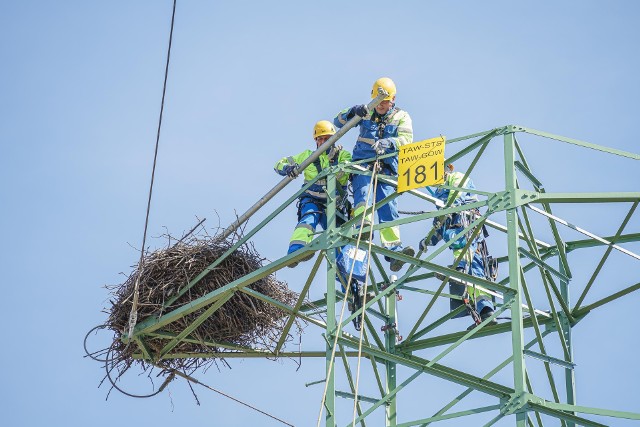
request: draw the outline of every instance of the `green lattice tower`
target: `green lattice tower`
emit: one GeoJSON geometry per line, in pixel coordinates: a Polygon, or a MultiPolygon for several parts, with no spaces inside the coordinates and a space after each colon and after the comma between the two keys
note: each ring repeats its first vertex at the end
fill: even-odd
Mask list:
{"type": "MultiPolygon", "coordinates": [[[[372,244],[369,288],[376,296],[366,302],[362,345],[363,379],[356,393],[357,425],[417,426],[438,423],[445,425],[492,425],[507,417],[517,426],[543,426],[546,419],[553,425],[605,426],[592,418],[610,417],[612,424],[621,419],[640,421],[640,414],[576,405],[572,332],[581,320],[620,298],[628,297],[640,288],[640,283],[603,287],[600,282],[609,261],[623,262],[626,270],[638,269],[640,256],[624,247],[640,241],[640,232],[626,231],[640,200],[639,192],[545,192],[543,181],[526,159],[518,137],[557,141],[601,156],[616,157],[633,169],[639,155],[518,126],[507,126],[447,141],[448,161],[466,165],[466,176],[473,176],[476,166],[485,163],[503,178],[503,189],[486,191],[476,182],[479,201],[463,208],[477,207],[483,214],[463,232],[478,230],[482,223],[492,230],[491,244],[501,266],[501,273],[496,282],[472,277],[448,267],[450,256],[447,244],[427,253],[410,257],[372,244]],[[446,285],[449,277],[486,289],[498,296],[495,315],[469,331],[455,317],[461,310],[449,312],[446,285]],[[626,215],[619,221],[609,214],[603,237],[561,218],[555,209],[571,212],[591,206],[603,206],[607,211],[625,209],[626,215]],[[403,414],[398,413],[398,402],[423,402],[419,399],[401,398],[413,388],[429,395],[430,400],[447,397],[440,409],[425,414],[422,403],[403,414]],[[383,326],[399,324],[396,311],[399,290],[409,294],[419,307],[402,308],[404,338],[398,335],[398,328],[383,326]],[[383,256],[402,260],[408,264],[401,276],[391,283],[383,256]],[[468,363],[479,358],[492,339],[504,346],[498,360],[492,353],[478,363],[468,363]],[[574,259],[593,269],[585,277],[578,277],[572,269],[574,259]],[[483,406],[472,405],[458,410],[472,391],[483,406]],[[511,319],[490,326],[491,319],[504,317],[511,319]],[[448,396],[452,387],[461,389],[448,396]],[[456,146],[464,146],[450,154],[456,146]]],[[[217,357],[221,354],[177,354],[173,349],[236,292],[243,292],[268,302],[291,314],[275,349],[244,348],[223,343],[211,343],[211,347],[225,348],[224,358],[290,356],[326,359],[324,421],[327,426],[352,424],[351,408],[356,397],[354,368],[360,339],[349,325],[358,312],[346,314],[339,326],[337,321],[344,296],[336,287],[335,248],[356,241],[358,216],[337,227],[335,200],[327,201],[328,228],[302,250],[279,259],[187,305],[156,318],[145,319],[136,325],[133,340],[141,348],[136,357],[153,360],[176,357],[217,357]],[[317,255],[315,262],[299,265],[310,270],[296,306],[289,307],[246,286],[308,255],[310,251],[317,255]],[[282,351],[295,317],[310,324],[305,333],[325,336],[317,349],[298,352],[282,351]],[[204,314],[175,338],[162,332],[163,327],[188,313],[207,307],[204,314]],[[319,280],[326,282],[326,296],[316,301],[304,300],[313,282],[319,280]],[[144,344],[147,339],[166,339],[166,344],[160,354],[149,354],[144,344]],[[337,404],[336,397],[347,398],[348,405],[337,404]]],[[[415,203],[426,212],[408,215],[388,225],[401,225],[406,240],[406,231],[416,226],[425,236],[436,216],[461,211],[461,207],[434,208],[436,200],[424,191],[412,190],[402,194],[402,205],[415,203]]],[[[304,186],[269,214],[230,249],[225,256],[260,232],[268,232],[270,223],[305,190],[304,186]]],[[[334,193],[336,173],[371,174],[355,162],[319,174],[316,179],[326,179],[328,194],[334,193]]],[[[216,266],[223,256],[184,288],[182,294],[216,266]]],[[[378,207],[400,196],[396,193],[381,201],[378,207]]],[[[318,408],[309,408],[309,419],[315,420],[318,408]]],[[[393,177],[379,177],[383,181],[395,184],[393,177]]],[[[532,151],[544,146],[537,142],[532,151]]]]}

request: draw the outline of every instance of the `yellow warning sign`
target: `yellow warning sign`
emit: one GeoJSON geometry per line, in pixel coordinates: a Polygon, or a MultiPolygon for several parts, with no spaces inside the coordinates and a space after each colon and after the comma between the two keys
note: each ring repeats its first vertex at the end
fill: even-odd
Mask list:
{"type": "Polygon", "coordinates": [[[437,185],[444,183],[444,160],[445,136],[438,137],[416,142],[406,145],[400,147],[398,158],[399,162],[398,171],[398,193],[421,187],[437,185]]]}

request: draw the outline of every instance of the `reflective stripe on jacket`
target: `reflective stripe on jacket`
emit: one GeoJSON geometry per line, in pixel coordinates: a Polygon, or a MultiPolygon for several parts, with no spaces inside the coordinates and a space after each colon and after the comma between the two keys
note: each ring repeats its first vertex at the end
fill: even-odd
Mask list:
{"type": "MultiPolygon", "coordinates": [[[[380,139],[386,139],[390,141],[392,146],[388,149],[386,153],[397,152],[399,147],[413,142],[413,135],[412,122],[411,118],[407,112],[394,106],[385,116],[381,117],[373,110],[358,123],[359,129],[359,134],[353,152],[353,161],[370,158],[374,158],[376,154],[371,145],[380,139]],[[379,135],[380,126],[383,124],[378,119],[382,119],[385,124],[382,135],[379,135]]],[[[348,108],[339,112],[334,119],[334,124],[337,128],[341,128],[347,121],[347,116],[350,109],[348,108]]],[[[382,160],[391,170],[395,175],[397,172],[397,156],[382,160]]]]}
{"type": "MultiPolygon", "coordinates": [[[[471,179],[468,177],[462,185],[462,180],[465,174],[462,172],[451,172],[443,184],[447,186],[471,189],[475,189],[475,185],[471,179]]],[[[456,197],[455,203],[450,204],[452,205],[456,205],[472,203],[478,201],[477,196],[472,193],[459,191],[456,197]]],[[[447,188],[438,187],[432,195],[437,198],[446,203],[449,203],[455,192],[455,190],[450,190],[447,188]]]]}
{"type": "MultiPolygon", "coordinates": [[[[285,157],[278,161],[274,167],[274,170],[281,175],[284,175],[283,170],[286,165],[291,164],[300,164],[306,160],[315,151],[308,149],[294,156],[285,157]]],[[[343,149],[339,151],[337,158],[330,162],[327,153],[322,153],[319,158],[320,168],[322,171],[332,165],[347,163],[351,161],[351,153],[343,149]]],[[[326,198],[326,194],[323,187],[326,186],[326,180],[322,179],[315,182],[306,192],[310,195],[317,198],[326,198]]],[[[318,168],[312,163],[303,171],[304,179],[303,186],[318,176],[318,168]]],[[[336,176],[339,185],[346,186],[348,179],[348,174],[340,171],[336,176]]]]}

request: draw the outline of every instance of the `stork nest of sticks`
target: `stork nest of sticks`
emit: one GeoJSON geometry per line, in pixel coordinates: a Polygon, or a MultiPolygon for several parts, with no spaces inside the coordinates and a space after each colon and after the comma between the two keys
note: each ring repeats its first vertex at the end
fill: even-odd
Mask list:
{"type": "MultiPolygon", "coordinates": [[[[127,331],[138,280],[137,318],[139,322],[151,318],[157,319],[166,314],[225,286],[261,268],[265,259],[258,254],[252,244],[245,243],[227,256],[191,287],[190,283],[219,259],[230,249],[240,236],[236,234],[233,238],[221,239],[215,236],[193,236],[186,241],[171,245],[171,236],[166,247],[144,255],[141,265],[137,265],[124,283],[109,288],[115,298],[111,300],[108,320],[105,326],[115,333],[114,340],[106,358],[113,364],[118,365],[119,377],[135,362],[141,363],[145,370],[149,367],[140,356],[141,350],[135,343],[125,344],[121,339],[127,331]]],[[[224,362],[225,352],[234,351],[227,346],[272,351],[280,339],[284,326],[288,319],[288,313],[274,305],[236,288],[229,299],[203,321],[169,352],[169,356],[156,363],[164,369],[192,372],[217,360],[224,362]],[[170,354],[181,353],[180,358],[171,358],[170,354]]],[[[152,335],[141,337],[151,357],[159,355],[171,336],[179,335],[201,317],[216,302],[212,302],[163,326],[152,335]]],[[[265,296],[290,306],[296,303],[299,294],[288,289],[286,282],[279,281],[271,274],[245,286],[265,296]]],[[[301,334],[302,326],[296,321],[297,334],[301,334]]],[[[289,334],[286,340],[290,340],[294,337],[289,334]]]]}

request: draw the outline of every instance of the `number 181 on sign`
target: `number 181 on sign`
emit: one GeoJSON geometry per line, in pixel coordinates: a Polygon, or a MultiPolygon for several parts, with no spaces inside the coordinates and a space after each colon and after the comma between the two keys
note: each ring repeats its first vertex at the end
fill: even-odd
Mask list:
{"type": "Polygon", "coordinates": [[[426,186],[438,185],[444,183],[444,157],[445,137],[442,136],[431,139],[420,141],[400,147],[398,159],[399,163],[398,172],[398,192],[402,192],[413,189],[426,186]]]}

